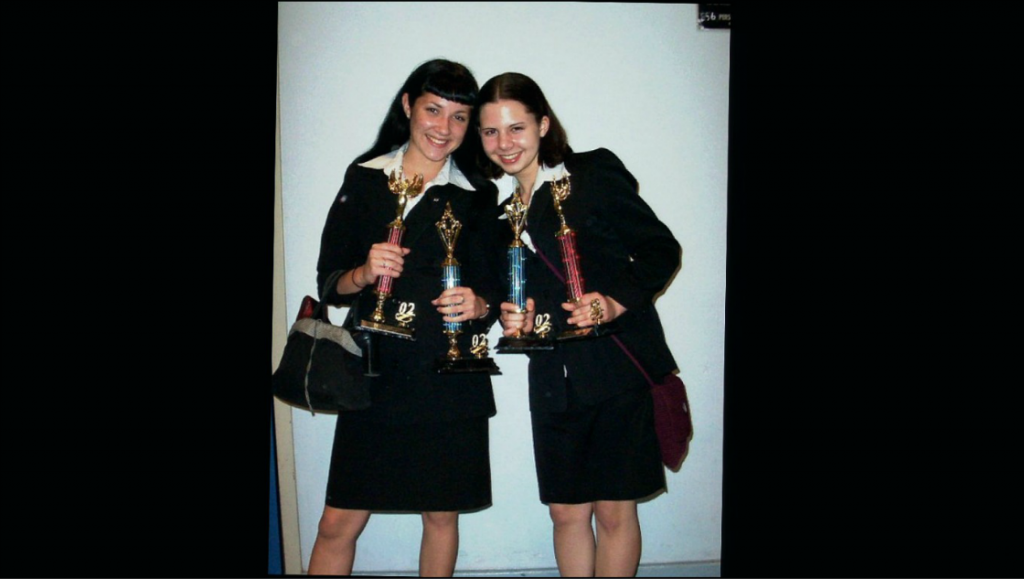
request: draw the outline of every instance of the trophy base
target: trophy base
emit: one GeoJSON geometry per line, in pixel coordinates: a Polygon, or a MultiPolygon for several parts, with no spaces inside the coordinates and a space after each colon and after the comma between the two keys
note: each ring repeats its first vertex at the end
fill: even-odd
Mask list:
{"type": "Polygon", "coordinates": [[[514,353],[522,353],[530,351],[549,351],[554,349],[554,343],[552,339],[528,335],[530,336],[512,337],[504,337],[500,338],[495,349],[497,353],[501,354],[514,353]]]}
{"type": "Polygon", "coordinates": [[[613,322],[609,323],[581,328],[576,328],[564,331],[556,336],[555,340],[561,342],[582,339],[598,338],[612,334],[617,333],[622,330],[613,322]]]}
{"type": "Polygon", "coordinates": [[[360,330],[404,339],[412,341],[415,341],[414,332],[414,328],[405,328],[382,323],[375,322],[370,320],[361,320],[358,325],[360,330]]]}
{"type": "Polygon", "coordinates": [[[501,374],[500,370],[491,358],[468,358],[448,359],[447,357],[441,359],[436,362],[435,367],[436,371],[441,374],[464,373],[487,373],[493,375],[501,374]]]}

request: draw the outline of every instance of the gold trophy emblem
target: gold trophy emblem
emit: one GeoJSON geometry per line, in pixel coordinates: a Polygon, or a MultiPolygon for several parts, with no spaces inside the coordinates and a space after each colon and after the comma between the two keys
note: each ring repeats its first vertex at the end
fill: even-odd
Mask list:
{"type": "Polygon", "coordinates": [[[485,358],[489,352],[486,334],[479,334],[473,336],[471,352],[477,358],[485,358]]]}
{"type": "Polygon", "coordinates": [[[547,337],[547,335],[552,329],[552,325],[550,322],[550,314],[536,314],[535,320],[534,333],[539,337],[543,339],[547,337]]]}

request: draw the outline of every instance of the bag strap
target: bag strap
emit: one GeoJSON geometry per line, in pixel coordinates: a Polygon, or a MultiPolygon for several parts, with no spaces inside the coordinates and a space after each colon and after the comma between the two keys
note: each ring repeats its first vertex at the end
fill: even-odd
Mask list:
{"type": "MultiPolygon", "coordinates": [[[[654,388],[654,383],[649,375],[644,369],[640,363],[626,347],[616,335],[613,334],[609,336],[622,350],[625,354],[634,364],[643,375],[650,386],[654,388]]],[[[566,281],[564,277],[546,256],[542,253],[538,247],[534,244],[535,253],[545,262],[559,280],[564,284],[566,281]]]]}
{"type": "MultiPolygon", "coordinates": [[[[312,315],[312,319],[330,323],[323,314],[326,307],[325,299],[339,278],[343,274],[345,270],[336,270],[330,274],[325,283],[320,295],[320,299],[314,309],[312,315]]],[[[313,357],[319,338],[318,330],[320,326],[313,324],[313,341],[310,351],[309,361],[307,361],[303,384],[305,397],[311,414],[315,416],[315,411],[311,402],[309,392],[309,375],[312,365],[313,357]]]]}

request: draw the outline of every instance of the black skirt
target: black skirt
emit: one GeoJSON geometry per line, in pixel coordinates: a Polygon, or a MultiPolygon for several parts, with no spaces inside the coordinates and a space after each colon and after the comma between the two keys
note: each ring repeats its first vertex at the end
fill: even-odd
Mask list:
{"type": "Polygon", "coordinates": [[[488,418],[484,417],[452,422],[393,425],[361,419],[358,413],[342,413],[338,416],[327,487],[326,505],[337,508],[382,511],[416,512],[437,511],[467,511],[488,507],[491,503],[488,418]]]}
{"type": "Polygon", "coordinates": [[[593,406],[582,404],[570,383],[567,387],[568,407],[565,412],[531,412],[534,452],[541,503],[580,504],[603,500],[634,500],[647,497],[665,488],[665,477],[653,420],[653,403],[649,388],[629,390],[593,406]]]}

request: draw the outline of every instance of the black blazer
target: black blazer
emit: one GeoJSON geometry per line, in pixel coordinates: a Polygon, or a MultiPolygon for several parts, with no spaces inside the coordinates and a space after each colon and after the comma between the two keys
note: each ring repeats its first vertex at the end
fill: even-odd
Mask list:
{"type": "MultiPolygon", "coordinates": [[[[442,317],[429,302],[442,292],[442,263],[447,254],[436,227],[449,201],[462,227],[453,255],[461,264],[462,286],[471,288],[492,306],[487,318],[464,323],[459,342],[461,354],[468,356],[473,334],[486,333],[499,314],[497,305],[502,301],[500,264],[491,257],[499,252],[498,240],[490,219],[498,193],[489,182],[487,190],[467,191],[451,183],[426,189],[424,196],[406,217],[402,246],[412,249],[405,259],[402,276],[394,281],[391,305],[385,309],[389,323],[395,323],[391,314],[397,302],[414,302],[415,341],[377,335],[382,376],[369,379],[372,403],[364,415],[374,420],[392,423],[443,421],[494,415],[495,408],[490,378],[486,373],[441,375],[434,370],[434,363],[447,352],[447,337],[443,334],[442,317]]],[[[371,246],[387,239],[387,225],[396,217],[397,197],[388,190],[386,173],[354,164],[347,169],[345,180],[328,214],[322,234],[318,268],[318,291],[333,271],[350,269],[363,264],[371,246]]],[[[328,304],[353,306],[345,325],[351,328],[358,317],[367,318],[373,311],[376,301],[373,284],[356,294],[341,296],[333,288],[326,298],[328,304]]]]}
{"type": "MultiPolygon", "coordinates": [[[[655,381],[678,367],[666,344],[663,329],[653,302],[654,296],[663,290],[681,263],[681,247],[668,229],[639,195],[637,181],[612,151],[600,149],[572,155],[564,161],[570,176],[571,192],[562,205],[568,227],[575,229],[585,292],[595,291],[611,297],[628,309],[616,321],[622,331],[617,335],[655,381]]],[[[529,370],[531,410],[558,411],[566,409],[567,376],[583,402],[592,405],[629,389],[647,387],[647,381],[610,337],[562,342],[553,352],[531,352],[529,370]]],[[[568,300],[567,290],[544,262],[528,250],[526,267],[527,295],[535,300],[538,314],[550,313],[554,333],[572,327],[565,322],[569,314],[559,306],[568,300]]],[[[561,226],[552,201],[550,186],[547,182],[534,193],[527,216],[527,230],[534,245],[556,268],[562,268],[556,233],[561,226]]],[[[513,236],[506,221],[501,219],[502,241],[506,246],[513,236]]]]}

